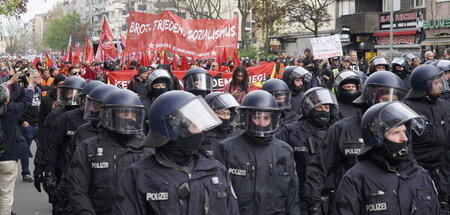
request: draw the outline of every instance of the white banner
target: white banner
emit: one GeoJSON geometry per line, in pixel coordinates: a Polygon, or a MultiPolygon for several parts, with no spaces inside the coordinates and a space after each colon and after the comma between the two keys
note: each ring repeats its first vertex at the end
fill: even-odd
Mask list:
{"type": "Polygon", "coordinates": [[[323,37],[311,38],[310,41],[312,46],[312,50],[314,57],[314,59],[323,59],[330,58],[336,56],[342,56],[343,54],[340,38],[338,34],[323,37]]]}

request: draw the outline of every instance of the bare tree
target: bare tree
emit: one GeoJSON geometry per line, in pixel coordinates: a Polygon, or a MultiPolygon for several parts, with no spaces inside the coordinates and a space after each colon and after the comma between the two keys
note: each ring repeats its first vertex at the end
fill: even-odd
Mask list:
{"type": "Polygon", "coordinates": [[[328,12],[328,7],[336,1],[334,0],[287,0],[287,4],[288,8],[287,9],[289,18],[293,21],[299,22],[306,30],[313,32],[315,37],[318,37],[318,32],[320,28],[326,25],[332,20],[332,16],[328,12]]]}
{"type": "Polygon", "coordinates": [[[5,51],[11,55],[12,55],[25,52],[26,44],[26,33],[23,24],[19,21],[15,19],[8,19],[3,28],[3,32],[5,40],[5,51]]]}
{"type": "Polygon", "coordinates": [[[253,10],[256,16],[256,25],[258,29],[262,30],[263,38],[265,38],[264,49],[268,52],[271,40],[267,37],[276,33],[283,28],[283,24],[282,20],[287,17],[286,16],[285,6],[282,0],[256,0],[254,5],[253,10]]]}
{"type": "Polygon", "coordinates": [[[221,15],[222,1],[220,0],[184,0],[186,1],[172,0],[175,2],[177,11],[180,12],[184,12],[189,15],[193,19],[221,19],[221,15]]]}

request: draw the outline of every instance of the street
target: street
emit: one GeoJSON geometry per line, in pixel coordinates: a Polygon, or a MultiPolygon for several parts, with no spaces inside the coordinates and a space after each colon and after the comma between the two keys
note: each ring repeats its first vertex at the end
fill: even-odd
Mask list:
{"type": "MultiPolygon", "coordinates": [[[[48,202],[48,197],[44,190],[40,193],[35,189],[33,183],[27,183],[22,181],[21,170],[21,166],[19,161],[18,173],[17,180],[16,178],[14,197],[13,212],[19,215],[32,215],[36,214],[45,215],[51,215],[51,206],[48,202]]],[[[29,169],[32,174],[34,167],[33,159],[30,159],[30,165],[29,169]]],[[[34,142],[30,147],[34,155],[36,150],[36,145],[34,142]]]]}

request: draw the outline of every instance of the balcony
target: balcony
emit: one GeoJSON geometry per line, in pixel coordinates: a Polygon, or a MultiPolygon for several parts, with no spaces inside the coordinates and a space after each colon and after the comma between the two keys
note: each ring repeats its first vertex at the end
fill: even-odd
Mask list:
{"type": "Polygon", "coordinates": [[[342,16],[336,19],[336,29],[340,31],[343,24],[344,25],[351,26],[351,32],[352,34],[365,33],[371,33],[379,29],[379,14],[381,13],[375,12],[369,12],[365,13],[362,13],[347,15],[342,16]]]}

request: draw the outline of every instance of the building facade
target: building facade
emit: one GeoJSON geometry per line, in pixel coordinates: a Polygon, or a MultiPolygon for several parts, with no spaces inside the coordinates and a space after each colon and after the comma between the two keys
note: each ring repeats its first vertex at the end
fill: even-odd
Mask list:
{"type": "Polygon", "coordinates": [[[426,14],[425,19],[423,23],[423,29],[427,38],[421,43],[423,51],[433,51],[436,53],[437,57],[441,57],[445,49],[450,47],[450,13],[449,15],[450,7],[450,0],[429,0],[424,3],[426,7],[426,14]]]}

